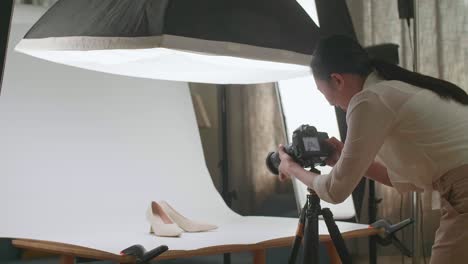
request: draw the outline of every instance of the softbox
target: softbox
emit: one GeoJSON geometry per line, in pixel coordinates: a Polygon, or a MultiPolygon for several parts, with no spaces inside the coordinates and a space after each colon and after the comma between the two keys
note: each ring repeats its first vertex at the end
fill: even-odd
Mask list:
{"type": "Polygon", "coordinates": [[[15,50],[40,58],[67,65],[115,74],[157,79],[224,84],[241,84],[271,82],[279,80],[304,76],[310,74],[309,64],[314,47],[319,35],[318,27],[295,0],[277,0],[272,2],[264,0],[59,0],[36,23],[17,46],[15,50]]]}

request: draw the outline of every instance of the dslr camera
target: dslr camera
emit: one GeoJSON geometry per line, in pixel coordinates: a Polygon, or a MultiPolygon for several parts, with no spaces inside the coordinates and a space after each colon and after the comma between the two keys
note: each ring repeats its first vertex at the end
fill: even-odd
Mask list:
{"type": "MultiPolygon", "coordinates": [[[[329,138],[327,133],[323,132],[318,132],[314,126],[306,125],[302,125],[293,132],[292,143],[286,146],[285,147],[285,152],[292,157],[293,160],[304,168],[313,168],[318,165],[322,166],[326,165],[325,161],[333,152],[331,145],[325,141],[329,138]]],[[[281,161],[278,152],[270,152],[266,159],[266,164],[271,173],[278,175],[279,173],[278,168],[281,161]]]]}

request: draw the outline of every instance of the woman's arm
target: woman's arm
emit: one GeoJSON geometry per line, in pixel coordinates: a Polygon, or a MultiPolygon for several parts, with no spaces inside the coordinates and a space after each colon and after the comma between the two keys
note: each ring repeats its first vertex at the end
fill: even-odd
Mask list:
{"type": "MultiPolygon", "coordinates": [[[[370,179],[390,187],[394,187],[389,179],[386,167],[380,163],[375,160],[370,166],[367,171],[365,176],[370,179]]],[[[305,170],[299,166],[293,166],[292,168],[286,169],[283,168],[284,171],[288,171],[306,185],[309,186],[313,186],[313,183],[318,174],[305,170]]],[[[280,174],[280,180],[284,180],[288,177],[281,175],[280,174]]],[[[288,157],[283,156],[283,159],[288,158],[288,157]]],[[[285,164],[287,163],[282,163],[285,164]]]]}
{"type": "Polygon", "coordinates": [[[366,173],[366,177],[391,187],[393,187],[392,183],[390,182],[386,167],[380,163],[375,161],[370,165],[366,173]]]}
{"type": "MultiPolygon", "coordinates": [[[[391,182],[390,182],[386,167],[382,164],[376,161],[374,161],[369,167],[365,175],[368,178],[372,180],[377,181],[388,186],[393,187],[391,182]]],[[[341,155],[344,145],[342,142],[334,137],[332,137],[326,141],[333,146],[334,151],[330,157],[326,161],[327,165],[333,167],[338,161],[341,155]]]]}
{"type": "MultiPolygon", "coordinates": [[[[393,187],[391,182],[390,182],[386,167],[382,164],[376,161],[374,161],[369,167],[365,175],[368,178],[372,180],[377,181],[388,186],[393,187]]],[[[333,167],[338,161],[341,155],[344,145],[343,143],[334,137],[332,137],[326,141],[333,146],[334,151],[332,155],[326,160],[327,165],[333,167]]]]}
{"type": "MultiPolygon", "coordinates": [[[[363,93],[355,98],[354,108],[348,109],[347,118],[348,127],[346,144],[345,142],[341,154],[330,158],[330,163],[337,162],[329,174],[317,175],[303,171],[305,170],[296,164],[294,167],[288,158],[285,164],[280,164],[280,171],[284,178],[291,176],[295,176],[304,183],[315,190],[315,191],[321,199],[331,203],[339,203],[345,200],[352,192],[363,176],[368,174],[369,178],[377,180],[385,184],[391,185],[385,167],[378,163],[374,164],[374,160],[385,139],[392,127],[395,118],[394,113],[387,108],[380,100],[376,94],[370,93],[363,93]]],[[[280,155],[281,163],[287,158],[284,154],[280,155]]]]}

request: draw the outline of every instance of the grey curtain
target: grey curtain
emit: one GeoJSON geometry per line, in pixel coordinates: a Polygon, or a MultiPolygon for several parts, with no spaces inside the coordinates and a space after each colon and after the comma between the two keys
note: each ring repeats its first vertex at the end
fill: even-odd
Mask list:
{"type": "MultiPolygon", "coordinates": [[[[418,0],[417,5],[419,16],[418,22],[419,26],[419,72],[448,80],[468,90],[468,0],[452,0],[448,1],[432,0],[418,0]]],[[[411,69],[412,63],[412,49],[409,39],[409,34],[414,32],[409,32],[405,21],[400,20],[398,16],[398,1],[356,0],[347,0],[359,40],[363,45],[368,46],[388,42],[401,44],[400,55],[402,66],[411,69]]]]}
{"type": "MultiPolygon", "coordinates": [[[[418,38],[419,44],[419,72],[450,81],[468,90],[468,0],[451,0],[447,1],[435,0],[418,0],[417,5],[419,16],[418,20],[419,30],[418,38]]],[[[367,46],[390,42],[400,45],[400,56],[401,66],[412,70],[414,48],[410,40],[414,38],[412,29],[408,30],[406,22],[399,19],[398,12],[398,1],[360,0],[347,0],[358,38],[363,45],[367,46]]],[[[377,184],[377,196],[384,199],[379,205],[378,218],[385,218],[395,222],[401,219],[410,217],[410,210],[411,198],[410,194],[401,195],[391,188],[377,184]]],[[[421,230],[424,235],[422,243],[426,254],[429,256],[434,237],[434,233],[438,226],[439,211],[424,211],[424,220],[421,230]]],[[[402,234],[407,245],[411,246],[411,233],[409,229],[402,234]]],[[[380,253],[393,255],[398,254],[395,250],[385,249],[380,253]]]]}
{"type": "Polygon", "coordinates": [[[238,212],[245,215],[258,214],[268,201],[272,202],[278,194],[289,194],[285,197],[294,197],[291,182],[280,183],[278,178],[270,173],[266,168],[265,161],[267,154],[271,151],[276,151],[278,144],[285,142],[285,131],[282,125],[278,95],[275,84],[245,85],[231,85],[228,91],[229,119],[228,127],[229,135],[229,159],[231,186],[237,191],[237,200],[233,200],[233,208],[238,212]]]}

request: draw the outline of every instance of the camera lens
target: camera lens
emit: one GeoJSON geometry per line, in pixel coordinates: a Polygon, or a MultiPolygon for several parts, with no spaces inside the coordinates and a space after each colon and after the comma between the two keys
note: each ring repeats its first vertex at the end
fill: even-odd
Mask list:
{"type": "Polygon", "coordinates": [[[267,155],[266,162],[267,168],[268,168],[270,172],[278,176],[279,172],[278,168],[281,161],[279,157],[279,156],[278,152],[271,152],[267,155]]]}

